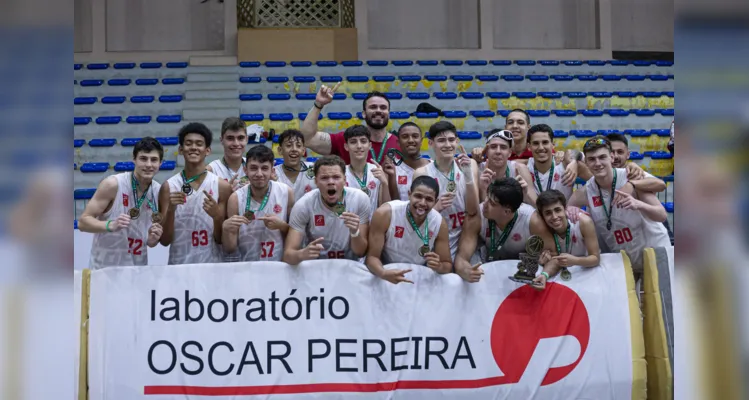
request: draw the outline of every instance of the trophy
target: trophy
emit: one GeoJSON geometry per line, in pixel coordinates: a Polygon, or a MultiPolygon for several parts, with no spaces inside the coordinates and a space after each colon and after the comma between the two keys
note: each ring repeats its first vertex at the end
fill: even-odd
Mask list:
{"type": "Polygon", "coordinates": [[[517,266],[518,271],[512,276],[509,279],[518,283],[531,284],[536,277],[536,273],[538,269],[539,265],[538,261],[544,247],[543,239],[538,236],[534,235],[529,237],[526,243],[526,253],[520,253],[520,261],[517,266]]]}

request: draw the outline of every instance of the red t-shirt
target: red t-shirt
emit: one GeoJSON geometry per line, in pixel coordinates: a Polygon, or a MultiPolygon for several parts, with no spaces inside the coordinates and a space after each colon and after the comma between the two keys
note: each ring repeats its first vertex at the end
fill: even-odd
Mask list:
{"type": "MultiPolygon", "coordinates": [[[[341,157],[348,166],[350,163],[350,159],[348,151],[344,147],[345,141],[343,132],[337,132],[339,133],[330,134],[331,142],[331,155],[337,155],[341,157]]],[[[397,136],[388,133],[385,150],[383,152],[383,159],[388,150],[392,148],[400,150],[397,136]]],[[[371,144],[375,155],[378,156],[382,147],[382,142],[378,142],[372,141],[371,144]]],[[[371,151],[368,156],[367,161],[370,162],[372,158],[371,151]]]]}
{"type": "Polygon", "coordinates": [[[526,159],[533,157],[532,151],[530,149],[526,148],[522,153],[518,155],[519,154],[512,153],[509,158],[509,160],[526,159]]]}

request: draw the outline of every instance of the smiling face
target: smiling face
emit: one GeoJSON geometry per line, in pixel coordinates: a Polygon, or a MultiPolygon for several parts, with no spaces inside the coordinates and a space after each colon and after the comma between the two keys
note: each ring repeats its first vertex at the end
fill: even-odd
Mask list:
{"type": "Polygon", "coordinates": [[[375,96],[367,100],[365,108],[363,112],[367,126],[373,129],[383,129],[389,124],[389,106],[387,100],[379,96],[375,96]]]}
{"type": "Polygon", "coordinates": [[[202,135],[195,133],[188,133],[184,139],[183,145],[179,147],[179,152],[183,155],[185,162],[193,164],[203,163],[208,154],[210,154],[210,148],[206,146],[206,141],[202,135]]]}
{"type": "Polygon", "coordinates": [[[611,141],[612,151],[611,155],[612,159],[612,166],[615,168],[625,168],[626,163],[630,156],[630,153],[627,146],[624,142],[618,141],[611,141]]]}
{"type": "Polygon", "coordinates": [[[282,144],[279,147],[280,154],[282,155],[285,164],[293,166],[297,166],[302,158],[305,152],[305,147],[303,143],[299,138],[295,137],[291,137],[284,140],[282,144]]]}
{"type": "Polygon", "coordinates": [[[566,228],[566,222],[567,218],[566,214],[566,210],[563,204],[559,202],[555,202],[542,208],[541,215],[545,222],[547,226],[554,230],[558,232],[566,228]]]}
{"type": "Polygon", "coordinates": [[[433,189],[425,185],[422,184],[415,187],[413,191],[409,191],[409,211],[416,217],[425,217],[432,209],[436,203],[437,195],[433,189]]]}
{"type": "Polygon", "coordinates": [[[585,162],[593,175],[597,178],[604,178],[612,168],[612,163],[611,152],[606,147],[602,147],[595,150],[587,152],[585,155],[585,162]]]}
{"type": "Polygon", "coordinates": [[[398,139],[401,150],[405,156],[412,158],[419,155],[422,138],[419,128],[415,126],[409,126],[402,128],[399,132],[398,139]]]}
{"type": "Polygon", "coordinates": [[[135,168],[133,169],[137,177],[148,179],[153,179],[154,175],[158,172],[161,164],[161,158],[157,150],[153,150],[151,151],[139,151],[134,159],[135,168]]]}
{"type": "Polygon", "coordinates": [[[554,150],[554,146],[553,142],[549,136],[551,136],[546,132],[540,131],[532,134],[530,138],[529,146],[533,154],[534,160],[538,162],[547,162],[552,156],[552,151],[554,150]]]}
{"type": "Polygon", "coordinates": [[[455,155],[459,141],[456,133],[451,131],[445,131],[436,135],[436,138],[429,140],[429,145],[434,151],[436,156],[444,158],[451,158],[455,155]]]}
{"type": "Polygon", "coordinates": [[[366,160],[368,155],[371,144],[370,140],[365,136],[356,136],[348,139],[344,144],[345,150],[349,152],[350,158],[353,160],[359,161],[366,160]]]}
{"type": "Polygon", "coordinates": [[[245,166],[245,173],[249,179],[253,190],[260,190],[266,188],[270,179],[273,167],[272,163],[268,162],[261,162],[255,159],[248,159],[245,166]]]}
{"type": "Polygon", "coordinates": [[[507,115],[505,129],[512,132],[515,143],[521,143],[525,141],[527,132],[529,129],[529,124],[524,113],[515,111],[507,115]]]}
{"type": "Polygon", "coordinates": [[[509,142],[501,138],[494,138],[487,143],[485,147],[486,158],[488,165],[496,167],[498,166],[505,165],[511,154],[511,148],[509,142]]]}
{"type": "Polygon", "coordinates": [[[315,176],[315,180],[316,184],[319,189],[321,197],[326,204],[333,206],[338,202],[341,197],[345,183],[344,172],[338,165],[325,165],[320,166],[315,176]]]}
{"type": "Polygon", "coordinates": [[[229,158],[236,159],[240,158],[244,154],[248,139],[246,132],[243,130],[227,130],[221,138],[221,142],[223,146],[225,155],[229,158]]]}

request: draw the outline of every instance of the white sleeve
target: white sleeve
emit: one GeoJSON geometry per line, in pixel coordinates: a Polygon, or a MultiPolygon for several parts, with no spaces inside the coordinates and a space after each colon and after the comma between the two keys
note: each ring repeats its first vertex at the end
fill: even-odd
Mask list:
{"type": "Polygon", "coordinates": [[[356,212],[360,218],[360,224],[370,224],[370,218],[371,208],[370,201],[369,197],[366,197],[362,191],[362,196],[357,196],[358,200],[358,206],[356,212]]]}
{"type": "Polygon", "coordinates": [[[293,229],[299,232],[306,232],[306,227],[309,221],[309,211],[308,202],[302,202],[294,205],[291,211],[289,219],[289,226],[293,229]]]}

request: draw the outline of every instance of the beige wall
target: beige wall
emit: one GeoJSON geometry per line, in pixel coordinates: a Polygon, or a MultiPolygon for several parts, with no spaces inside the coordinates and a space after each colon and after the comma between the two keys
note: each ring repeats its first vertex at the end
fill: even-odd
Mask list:
{"type": "Polygon", "coordinates": [[[612,5],[612,47],[614,51],[674,51],[674,0],[613,0],[612,5]]]}
{"type": "Polygon", "coordinates": [[[333,29],[316,28],[302,29],[291,28],[285,29],[275,29],[267,28],[261,29],[241,28],[238,33],[238,61],[259,61],[298,60],[313,61],[332,60],[341,61],[358,59],[357,46],[357,30],[353,28],[333,29]]]}
{"type": "Polygon", "coordinates": [[[74,0],[74,52],[90,52],[93,48],[93,33],[92,8],[91,4],[92,0],[74,0]]]}

